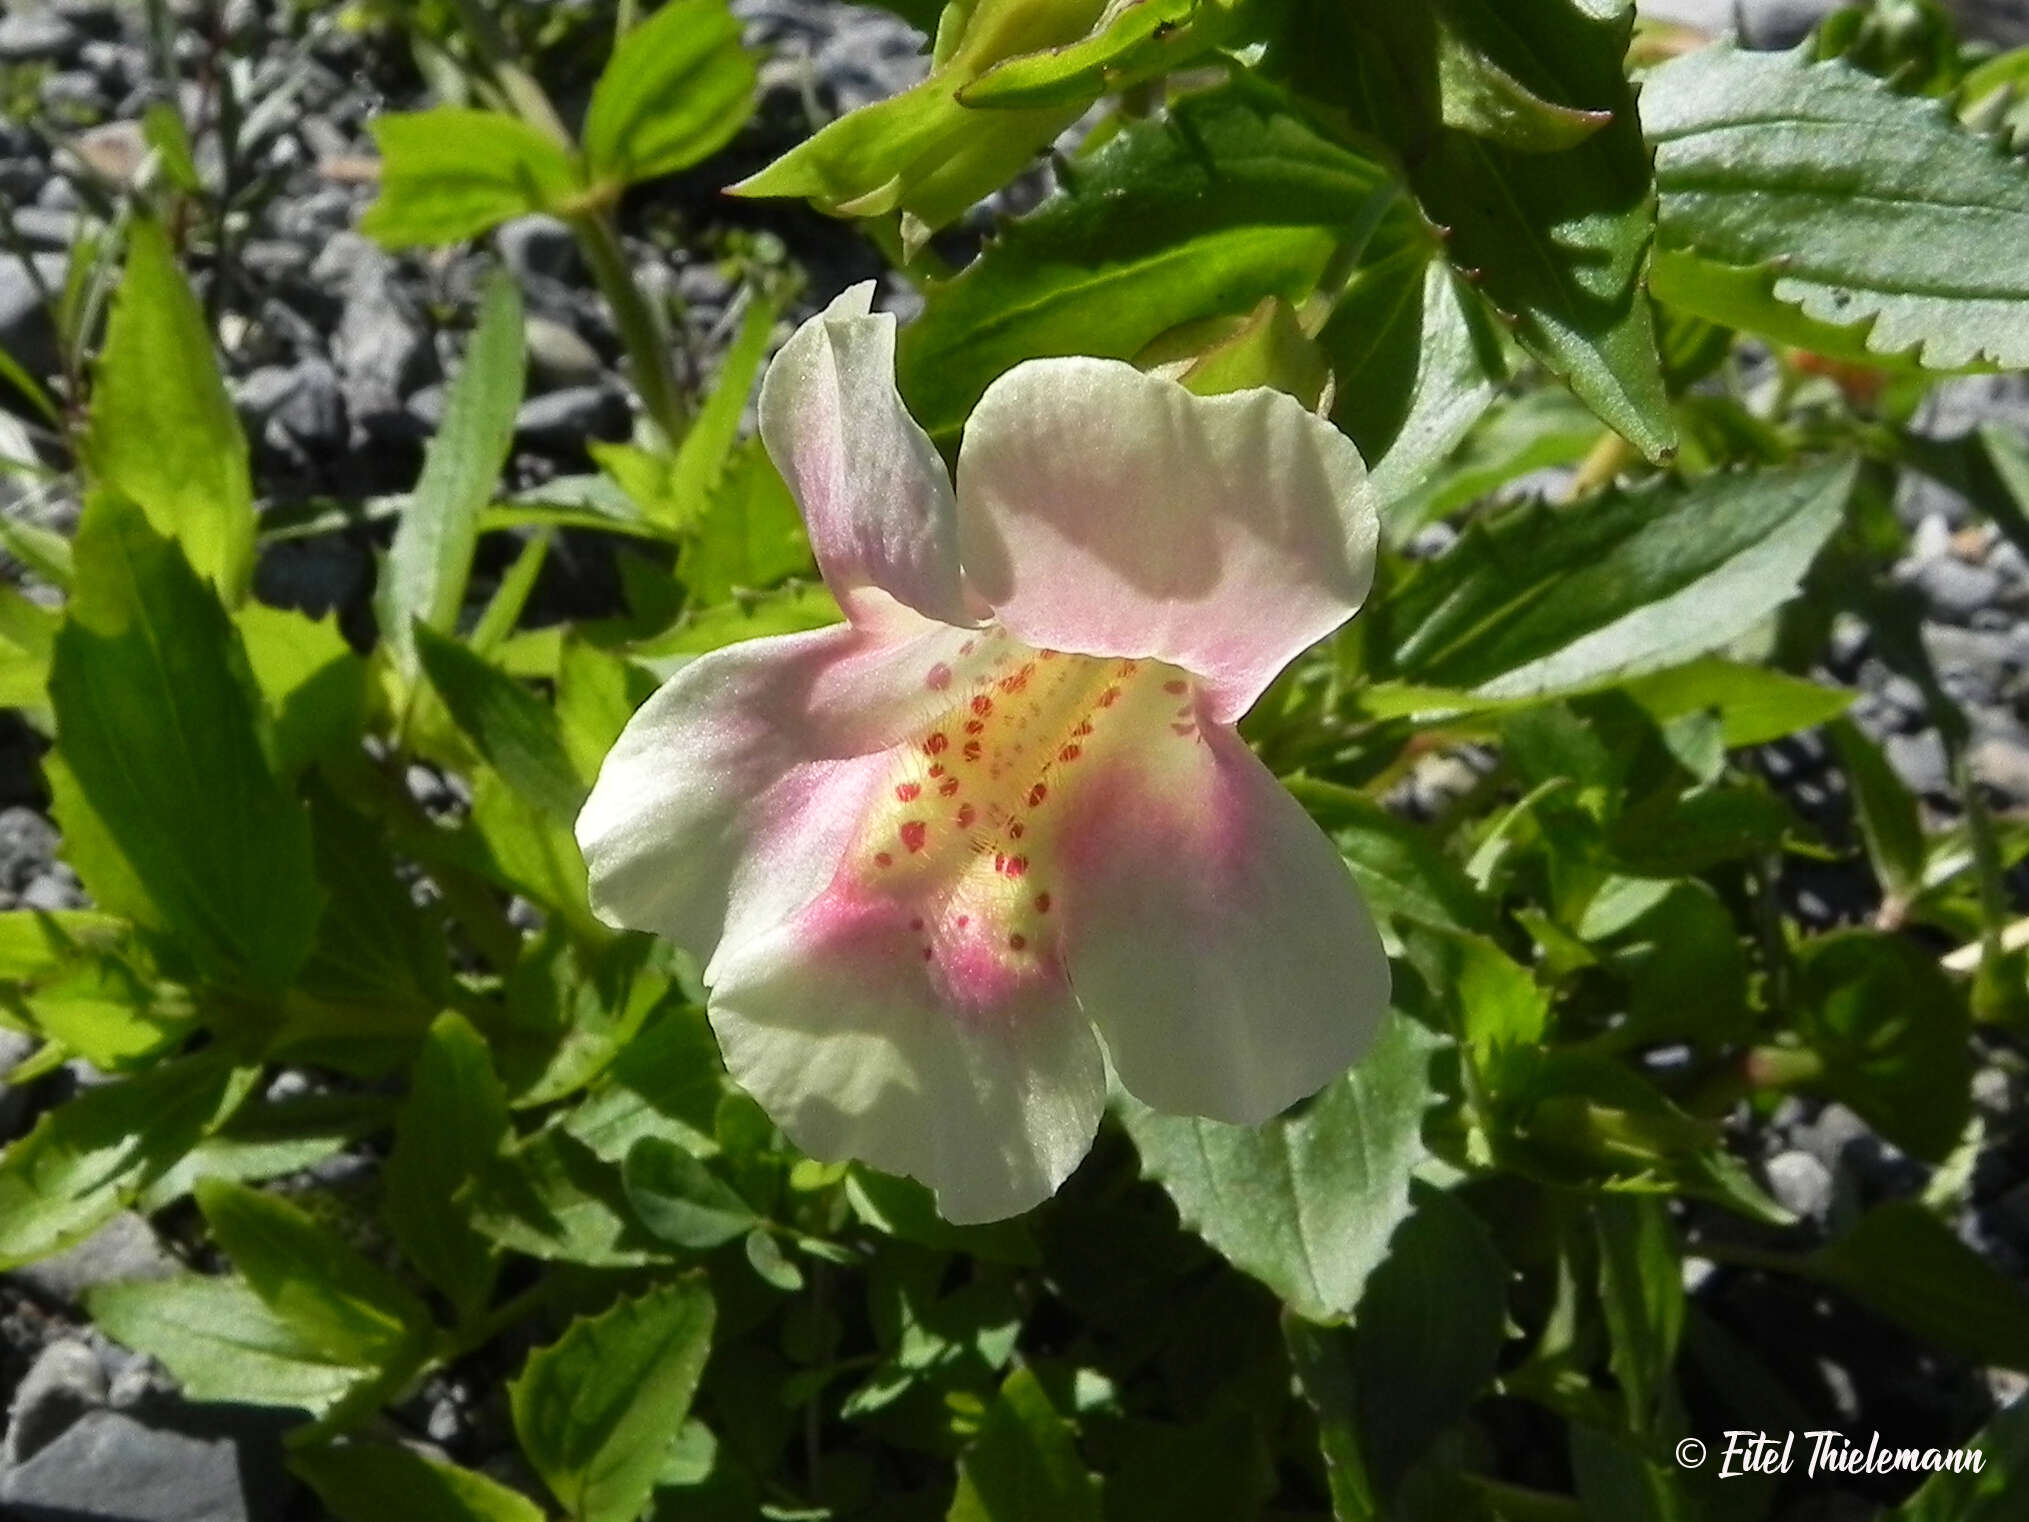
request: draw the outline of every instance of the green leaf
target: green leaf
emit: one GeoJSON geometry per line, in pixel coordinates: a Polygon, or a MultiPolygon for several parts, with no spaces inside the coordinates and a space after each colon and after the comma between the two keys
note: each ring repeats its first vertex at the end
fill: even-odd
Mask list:
{"type": "Polygon", "coordinates": [[[31,1132],[0,1153],[0,1268],[44,1258],[88,1237],[175,1163],[242,1101],[257,1075],[256,1069],[235,1070],[208,1052],[163,1064],[135,1077],[89,1089],[40,1118],[31,1132]]]}
{"type": "Polygon", "coordinates": [[[294,780],[314,761],[357,744],[365,722],[367,667],[338,630],[336,615],[321,621],[251,602],[234,614],[255,682],[274,721],[273,744],[278,776],[294,780]]]}
{"type": "Polygon", "coordinates": [[[484,1475],[395,1444],[355,1443],[346,1445],[295,1449],[289,1456],[290,1470],[306,1481],[338,1522],[382,1522],[398,1516],[405,1522],[543,1522],[543,1511],[527,1498],[484,1475]]]}
{"type": "Polygon", "coordinates": [[[670,1141],[648,1135],[637,1141],[626,1157],[622,1172],[626,1195],[637,1219],[656,1236],[679,1247],[701,1250],[719,1246],[752,1230],[758,1218],[750,1206],[693,1154],[670,1141]]]}
{"type": "Polygon", "coordinates": [[[434,1329],[426,1308],[401,1282],[368,1261],[340,1236],[278,1196],[218,1177],[198,1180],[192,1191],[217,1241],[254,1293],[312,1349],[332,1362],[376,1370],[409,1369],[419,1361],[434,1329]]]}
{"type": "Polygon", "coordinates": [[[1362,793],[1330,783],[1297,776],[1285,785],[1338,847],[1373,908],[1381,915],[1398,915],[1428,925],[1487,933],[1493,929],[1493,909],[1459,865],[1446,856],[1427,830],[1385,808],[1362,793]]]}
{"type": "Polygon", "coordinates": [[[1660,244],[1678,258],[1657,264],[1658,295],[1712,320],[1820,349],[1812,329],[1846,330],[1846,356],[1863,340],[1862,355],[1903,356],[1933,368],[2029,365],[2029,170],[1998,146],[1959,127],[1946,103],[1904,95],[1843,61],[1810,63],[1804,54],[1748,53],[1721,44],[1682,56],[1646,76],[1641,97],[1643,123],[1656,149],[1660,244]],[[1787,331],[1765,320],[1764,301],[1792,309],[1811,326],[1787,331]]]}
{"type": "Polygon", "coordinates": [[[1351,108],[1361,124],[1398,150],[1426,215],[1448,231],[1447,258],[1511,319],[1522,345],[1569,384],[1596,413],[1654,460],[1668,456],[1677,442],[1643,279],[1655,221],[1651,166],[1623,62],[1633,19],[1631,8],[1605,9],[1567,0],[1449,0],[1442,6],[1364,7],[1345,13],[1342,33],[1322,40],[1293,29],[1298,56],[1278,63],[1351,108]],[[1491,120],[1484,94],[1460,87],[1502,78],[1543,105],[1565,133],[1610,118],[1562,152],[1540,151],[1559,129],[1523,133],[1491,120]],[[1349,69],[1328,61],[1349,54],[1359,61],[1349,69]]]}
{"type": "Polygon", "coordinates": [[[1261,1280],[1302,1315],[1324,1322],[1352,1313],[1369,1276],[1386,1255],[1388,1239],[1410,1211],[1410,1175],[1426,1155],[1421,1122],[1434,1097],[1427,1067],[1438,1040],[1405,1016],[1389,1018],[1368,1054],[1351,1072],[1281,1118],[1250,1128],[1132,1108],[1124,1115],[1148,1173],[1169,1192],[1184,1222],[1241,1269],[1261,1280]]]}
{"type": "Polygon", "coordinates": [[[1619,1437],[1577,1420],[1569,1425],[1571,1464],[1582,1516],[1614,1519],[1618,1522],[1695,1522],[1699,1515],[1681,1489],[1680,1469],[1664,1466],[1619,1437]]]}
{"type": "Polygon", "coordinates": [[[507,1393],[524,1456],[577,1522],[632,1522],[646,1503],[669,1446],[684,1423],[711,1345],[715,1308],[709,1291],[699,1279],[682,1279],[635,1298],[621,1300],[596,1318],[575,1321],[556,1344],[535,1351],[507,1393]]]}
{"type": "Polygon", "coordinates": [[[1583,688],[1614,677],[1655,670],[1713,651],[1750,629],[1796,592],[1801,576],[1839,523],[1855,474],[1850,463],[1712,476],[1685,489],[1664,486],[1605,494],[1565,509],[1530,503],[1473,526],[1449,554],[1423,568],[1401,591],[1390,609],[1400,632],[1394,654],[1400,673],[1411,680],[1507,697],[1583,688]]]}
{"type": "Polygon", "coordinates": [[[957,1490],[946,1516],[948,1522],[1100,1522],[1100,1483],[1086,1469],[1077,1449],[1074,1431],[1055,1410],[1034,1374],[1024,1367],[1009,1376],[983,1421],[978,1435],[959,1460],[957,1490]]]}
{"type": "Polygon", "coordinates": [[[1492,402],[1503,367],[1497,340],[1488,332],[1481,307],[1462,292],[1457,274],[1433,256],[1436,244],[1415,227],[1416,236],[1386,258],[1370,253],[1317,339],[1332,360],[1337,391],[1332,419],[1359,444],[1391,532],[1400,504],[1419,500],[1448,458],[1492,402]]]}
{"type": "Polygon", "coordinates": [[[416,660],[410,626],[417,619],[433,630],[449,632],[462,606],[480,522],[510,450],[524,383],[522,312],[519,291],[505,272],[497,272],[486,286],[477,327],[447,399],[443,424],[427,449],[422,474],[397,526],[374,598],[382,636],[389,642],[403,675],[413,675],[416,660]]]}
{"type": "Polygon", "coordinates": [[[793,497],[758,438],[737,448],[717,484],[680,564],[681,575],[696,605],[708,607],[734,596],[770,587],[793,575],[808,573],[814,563],[802,519],[793,497]]]}
{"type": "Polygon", "coordinates": [[[1402,545],[1426,524],[1448,517],[1531,471],[1577,464],[1602,436],[1598,419],[1571,394],[1559,388],[1534,390],[1498,403],[1468,432],[1458,450],[1415,489],[1394,497],[1384,518],[1384,530],[1391,542],[1402,545]]]}
{"type": "Polygon", "coordinates": [[[718,1149],[712,1137],[713,1117],[726,1088],[717,1045],[701,1010],[682,1007],[652,1020],[620,1050],[598,1087],[562,1122],[565,1130],[607,1162],[619,1163],[643,1136],[673,1140],[695,1155],[706,1157],[718,1149]]]}
{"type": "Polygon", "coordinates": [[[619,1170],[604,1163],[583,1145],[556,1129],[542,1131],[504,1150],[466,1194],[472,1225],[501,1246],[542,1259],[606,1267],[632,1267],[664,1259],[671,1255],[635,1221],[624,1194],[619,1170]]]}
{"type": "Polygon", "coordinates": [[[2029,1373],[2029,1293],[1961,1242],[1952,1230],[1914,1201],[1890,1201],[1867,1212],[1851,1232],[1799,1261],[1802,1271],[1829,1284],[1953,1354],[1984,1364],[2029,1373]]]}
{"type": "Polygon", "coordinates": [[[31,991],[0,987],[0,1010],[17,1017],[26,1029],[89,1061],[103,1073],[132,1072],[187,1035],[194,1016],[187,998],[177,990],[155,986],[114,953],[87,953],[39,982],[31,991]]]}
{"type": "Polygon", "coordinates": [[[79,583],[57,643],[50,691],[59,726],[58,752],[90,816],[76,835],[102,830],[143,901],[123,902],[91,883],[101,900],[163,928],[211,981],[273,993],[287,987],[308,950],[322,903],[312,868],[309,820],[275,776],[267,748],[266,724],[238,636],[212,592],[196,577],[174,544],[154,534],[138,509],[103,496],[87,507],[77,538],[79,583]]]}
{"type": "Polygon", "coordinates": [[[779,314],[775,303],[757,295],[749,299],[738,330],[727,349],[711,389],[679,445],[669,472],[668,499],[663,519],[673,527],[686,526],[704,517],[727,471],[734,466],[738,431],[779,314]]]}
{"type": "Polygon", "coordinates": [[[1668,1386],[1682,1329],[1685,1304],[1680,1250],[1663,1201],[1652,1197],[1607,1194],[1592,1202],[1599,1249],[1600,1300],[1610,1339],[1610,1365],[1627,1404],[1630,1426],[1639,1433],[1651,1430],[1668,1386]]]}
{"type": "Polygon", "coordinates": [[[1934,954],[1903,937],[1855,930],[1813,938],[1798,949],[1792,997],[1797,1031],[1824,1063],[1818,1085],[1849,1105],[1892,1142],[1927,1161],[1942,1161],[1956,1144],[1970,1114],[1971,1020],[1963,993],[1941,970],[1934,954]]]}
{"type": "Polygon", "coordinates": [[[1843,720],[1828,728],[1847,778],[1870,862],[1885,893],[1905,901],[1921,888],[1927,850],[1916,799],[1890,765],[1880,747],[1855,726],[1843,720]]]}
{"type": "Polygon", "coordinates": [[[2009,1522],[2010,1513],[2018,1507],[2024,1477],[2029,1475],[2029,1403],[2018,1398],[1991,1419],[1969,1446],[1979,1451],[1980,1466],[1978,1470],[1934,1473],[1902,1506],[1885,1515],[1881,1522],[2009,1522]]]}
{"type": "Polygon", "coordinates": [[[466,738],[518,793],[564,826],[574,821],[589,789],[571,761],[555,711],[522,685],[461,644],[417,622],[412,628],[423,670],[466,738]]]}
{"type": "Polygon", "coordinates": [[[1723,744],[1728,750],[1755,745],[1827,723],[1850,708],[1854,695],[1848,690],[1809,681],[1769,667],[1749,665],[1706,656],[1687,664],[1631,680],[1621,689],[1660,723],[1698,712],[1716,713],[1720,721],[1723,744]]]}
{"type": "Polygon", "coordinates": [[[494,1072],[485,1041],[462,1016],[447,1011],[433,1023],[412,1071],[409,1095],[397,1121],[394,1144],[384,1170],[386,1220],[407,1260],[467,1318],[485,1302],[492,1287],[492,1246],[457,1209],[446,1206],[462,1187],[485,1171],[510,1132],[506,1096],[494,1072]]]}
{"type": "Polygon", "coordinates": [[[911,412],[934,437],[951,438],[988,384],[1022,359],[1070,353],[1129,359],[1170,329],[1211,316],[1245,314],[1270,295],[1299,305],[1313,290],[1337,250],[1390,212],[1411,215],[1398,183],[1382,165],[1325,139],[1272,92],[1255,85],[1234,85],[1185,98],[1164,119],[1133,124],[1065,175],[1062,189],[1002,233],[964,273],[929,290],[923,315],[903,330],[898,345],[899,380],[911,412]]]}
{"type": "Polygon", "coordinates": [[[85,459],[94,483],[139,503],[157,534],[178,539],[190,564],[213,583],[228,606],[243,599],[252,568],[254,521],[248,447],[219,371],[206,318],[177,266],[166,232],[153,220],[138,217],[129,226],[127,264],[108,324],[95,378],[85,459]]]}
{"type": "Polygon", "coordinates": [[[940,228],[1019,172],[1034,155],[1080,115],[1088,100],[1024,110],[974,111],[960,101],[958,93],[1001,59],[1072,43],[1087,33],[1102,12],[1102,0],[977,0],[945,9],[930,77],[902,93],[849,112],[734,189],[740,195],[805,197],[828,215],[873,217],[901,211],[928,230],[940,228]]]}
{"type": "Polygon", "coordinates": [[[976,82],[959,90],[958,98],[965,106],[998,110],[1060,105],[1085,106],[1103,94],[1126,91],[1141,81],[1175,70],[1218,45],[1231,29],[1239,8],[1228,0],[1142,0],[1135,4],[1110,9],[1088,36],[1067,45],[1007,59],[986,70],[976,82]]]}
{"type": "Polygon", "coordinates": [[[197,1180],[208,1176],[250,1182],[300,1172],[330,1158],[387,1125],[391,1106],[376,1096],[350,1094],[313,1094],[306,1097],[246,1103],[165,1173],[153,1181],[137,1198],[136,1208],[144,1214],[158,1211],[188,1195],[197,1180]]]}
{"type": "Polygon", "coordinates": [[[369,124],[383,160],[379,195],[360,222],[361,230],[390,248],[449,243],[472,237],[523,213],[564,211],[581,189],[581,174],[567,148],[535,127],[504,113],[443,105],[423,112],[382,114],[369,124]]]}
{"type": "Polygon", "coordinates": [[[121,1344],[159,1360],[176,1378],[186,1399],[301,1408],[317,1416],[332,1410],[352,1392],[378,1377],[375,1370],[332,1359],[291,1323],[281,1318],[240,1278],[187,1274],[163,1280],[95,1285],[85,1295],[94,1325],[121,1344]]]}
{"type": "Polygon", "coordinates": [[[593,181],[622,186],[683,169],[716,151],[730,139],[751,113],[756,76],[754,62],[740,44],[740,27],[723,0],[671,0],[621,38],[595,86],[581,136],[588,172],[593,181]]]}

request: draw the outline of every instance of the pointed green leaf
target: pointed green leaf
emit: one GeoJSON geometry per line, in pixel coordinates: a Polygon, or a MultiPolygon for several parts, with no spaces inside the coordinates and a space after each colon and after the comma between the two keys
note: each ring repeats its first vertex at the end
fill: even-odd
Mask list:
{"type": "Polygon", "coordinates": [[[625,185],[679,170],[715,152],[740,128],[751,111],[756,77],[754,62],[740,44],[740,27],[723,0],[669,0],[620,39],[595,87],[581,134],[588,172],[593,180],[625,185]]]}
{"type": "Polygon", "coordinates": [[[361,230],[390,248],[449,243],[470,238],[520,214],[562,210],[581,189],[580,174],[568,149],[535,127],[502,112],[443,106],[424,111],[381,115],[370,126],[382,158],[380,193],[361,221],[361,230]]]}

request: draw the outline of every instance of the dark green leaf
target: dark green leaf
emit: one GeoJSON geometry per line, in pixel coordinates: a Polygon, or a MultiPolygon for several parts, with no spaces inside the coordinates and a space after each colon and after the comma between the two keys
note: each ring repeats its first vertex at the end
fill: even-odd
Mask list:
{"type": "Polygon", "coordinates": [[[1639,1433],[1651,1429],[1674,1365],[1684,1312],[1681,1254],[1665,1205],[1659,1198],[1630,1195],[1604,1195],[1593,1203],[1599,1249],[1600,1299],[1610,1339],[1610,1365],[1626,1400],[1630,1426],[1639,1433]]]}
{"type": "Polygon", "coordinates": [[[975,1439],[959,1461],[957,1489],[946,1522],[1100,1522],[1099,1483],[1085,1468],[1077,1449],[1072,1428],[1059,1416],[1032,1372],[1021,1368],[1008,1377],[975,1439]]]}
{"type": "Polygon", "coordinates": [[[671,0],[620,39],[595,87],[581,134],[588,171],[593,180],[620,186],[680,170],[716,151],[740,128],[751,110],[755,81],[755,63],[740,45],[740,27],[723,0],[671,0]]]}
{"type": "Polygon", "coordinates": [[[1945,103],[1906,96],[1844,62],[1809,63],[1803,54],[1749,53],[1721,44],[1686,55],[1649,74],[1640,95],[1643,123],[1656,148],[1660,243],[1675,257],[1657,264],[1657,294],[1713,320],[1812,348],[1907,356],[1939,369],[1984,362],[2010,367],[2029,363],[2029,169],[1994,145],[1959,127],[1945,103]]]}
{"type": "Polygon", "coordinates": [[[1828,728],[1848,782],[1871,865],[1886,894],[1906,899],[1921,887],[1926,847],[1916,799],[1890,765],[1881,749],[1853,724],[1842,720],[1828,728]]]}
{"type": "Polygon", "coordinates": [[[1233,86],[1183,99],[1164,120],[1134,124],[1070,172],[1063,188],[1029,216],[1011,224],[963,274],[930,290],[923,315],[903,330],[898,351],[899,378],[912,413],[933,436],[952,437],[989,383],[1022,359],[1071,353],[1129,358],[1172,328],[1214,315],[1244,315],[1268,295],[1299,303],[1312,291],[1336,250],[1390,212],[1411,215],[1391,174],[1378,163],[1332,143],[1259,86],[1233,86]]]}
{"type": "Polygon", "coordinates": [[[507,1392],[524,1456],[578,1522],[633,1522],[645,1505],[669,1447],[685,1420],[711,1345],[714,1313],[712,1296],[701,1281],[686,1278],[616,1304],[596,1318],[575,1321],[556,1343],[536,1350],[507,1392]]]}
{"type": "Polygon", "coordinates": [[[1344,855],[1372,907],[1384,915],[1392,914],[1439,927],[1487,933],[1493,928],[1493,910],[1461,867],[1444,855],[1429,832],[1353,790],[1299,776],[1286,785],[1344,855]]]}
{"type": "Polygon", "coordinates": [[[276,778],[267,751],[266,723],[236,630],[173,543],[156,535],[136,507],[104,496],[89,505],[76,540],[80,581],[57,645],[50,692],[60,727],[59,751],[83,803],[116,851],[143,901],[133,904],[92,883],[99,898],[166,930],[208,979],[274,993],[287,986],[308,950],[320,909],[307,816],[276,778]]]}
{"type": "Polygon", "coordinates": [[[1802,1269],[1951,1353],[1985,1364],[2029,1373],[2029,1293],[1962,1243],[1949,1228],[1916,1202],[1893,1200],[1868,1212],[1851,1232],[1800,1261],[1802,1269]]]}
{"type": "Polygon", "coordinates": [[[1133,1108],[1125,1116],[1148,1173],[1167,1189],[1185,1222],[1240,1268],[1263,1281],[1301,1314],[1325,1322],[1353,1312],[1369,1276],[1386,1255],[1388,1239],[1410,1211],[1410,1175],[1427,1154],[1421,1134],[1422,1119],[1433,1098],[1428,1069],[1437,1038],[1398,1014],[1387,1021],[1373,1047],[1354,1070],[1284,1116],[1252,1129],[1133,1108]]]}
{"type": "Polygon", "coordinates": [[[2018,1397],[1990,1420],[1969,1446],[1978,1450],[1979,1469],[1935,1473],[1902,1506],[1887,1514],[1881,1522],[2009,1522],[2011,1512],[2018,1508],[2024,1478],[2029,1475],[2029,1402],[2018,1397]]]}
{"type": "Polygon", "coordinates": [[[718,1150],[712,1136],[714,1114],[726,1087],[717,1045],[700,1009],[677,1008],[649,1022],[618,1053],[602,1080],[564,1120],[564,1129],[606,1161],[618,1164],[641,1137],[656,1136],[675,1141],[699,1157],[718,1150]]]}
{"type": "Polygon", "coordinates": [[[670,1256],[635,1220],[622,1189],[620,1173],[560,1130],[541,1131],[502,1152],[467,1194],[472,1225],[503,1247],[543,1259],[606,1267],[632,1267],[670,1256]]]}
{"type": "Polygon", "coordinates": [[[714,488],[679,568],[696,606],[705,607],[728,600],[734,593],[764,589],[812,568],[812,558],[800,511],[759,440],[751,440],[734,451],[714,488]]]}
{"type": "Polygon", "coordinates": [[[639,1139],[625,1157],[623,1180],[628,1201],[640,1222],[658,1237],[677,1246],[694,1249],[711,1249],[746,1233],[756,1225],[755,1211],[701,1161],[673,1142],[650,1136],[639,1139]]]}
{"type": "Polygon", "coordinates": [[[555,711],[514,680],[457,641],[438,634],[419,621],[413,629],[423,669],[463,734],[518,793],[565,825],[574,820],[588,790],[570,760],[555,711]]]}
{"type": "Polygon", "coordinates": [[[175,262],[168,236],[158,223],[142,216],[129,224],[127,265],[108,325],[92,395],[91,429],[84,454],[94,483],[139,503],[156,533],[179,541],[190,564],[212,583],[228,606],[243,598],[252,569],[254,522],[248,448],[219,371],[206,318],[175,262]]]}
{"type": "Polygon", "coordinates": [[[1822,1087],[1858,1112],[1893,1142],[1927,1161],[1941,1161],[1956,1144],[1970,1113],[1970,1018],[1963,992],[1941,970],[1934,954],[1903,937],[1850,931],[1814,938],[1798,949],[1793,996],[1798,1032],[1823,1061],[1822,1087]]]}
{"type": "Polygon", "coordinates": [[[381,192],[360,223],[362,231],[393,248],[449,243],[472,237],[519,214],[563,210],[580,188],[580,174],[568,149],[537,128],[501,112],[442,106],[423,112],[381,114],[370,126],[382,156],[381,192]]]}
{"type": "Polygon", "coordinates": [[[384,1173],[386,1219],[407,1260],[466,1316],[485,1302],[492,1282],[492,1253],[490,1245],[449,1202],[468,1182],[485,1171],[510,1132],[506,1097],[493,1070],[485,1041],[460,1014],[444,1013],[433,1024],[417,1058],[384,1173]]]}
{"type": "Polygon", "coordinates": [[[1806,568],[1838,524],[1855,475],[1849,464],[1715,476],[1684,489],[1665,487],[1611,493],[1563,510],[1530,503],[1472,528],[1450,554],[1424,568],[1402,591],[1391,610],[1401,633],[1394,653],[1400,672],[1414,682],[1469,688],[1491,696],[1516,696],[1581,688],[1609,677],[1654,670],[1712,651],[1748,630],[1793,594],[1806,568]]]}

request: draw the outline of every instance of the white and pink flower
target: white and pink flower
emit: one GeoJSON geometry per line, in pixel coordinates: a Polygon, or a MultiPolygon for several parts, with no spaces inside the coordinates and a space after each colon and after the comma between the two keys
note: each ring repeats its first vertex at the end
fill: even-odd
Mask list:
{"type": "Polygon", "coordinates": [[[1106,1055],[1126,1090],[1159,1110],[1256,1124],[1328,1082],[1360,1055],[1388,1002],[1388,961],[1338,854],[1232,727],[1286,663],[1356,612],[1371,583],[1378,520],[1357,449],[1290,397],[1264,389],[1203,398],[1121,362],[1069,357],[1021,363],[986,391],[965,429],[955,488],[894,387],[894,319],[870,313],[871,285],[850,291],[794,335],[770,368],[759,404],[765,445],[799,500],[821,569],[849,621],[827,630],[751,641],[698,658],[643,705],[607,759],[578,825],[597,912],[611,923],[667,936],[703,958],[711,1018],[731,1073],[813,1157],[858,1159],[926,1181],[955,1222],[1014,1215],[1052,1194],[1088,1150],[1106,1099],[1106,1055]]]}

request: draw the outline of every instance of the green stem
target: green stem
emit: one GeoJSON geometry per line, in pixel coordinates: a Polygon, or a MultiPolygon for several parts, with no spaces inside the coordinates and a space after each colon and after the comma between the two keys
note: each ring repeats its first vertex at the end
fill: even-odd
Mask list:
{"type": "Polygon", "coordinates": [[[611,308],[647,418],[658,436],[654,442],[659,450],[671,450],[688,428],[689,411],[670,362],[671,345],[627,264],[611,210],[602,208],[576,214],[568,218],[603,295],[611,308]]]}

